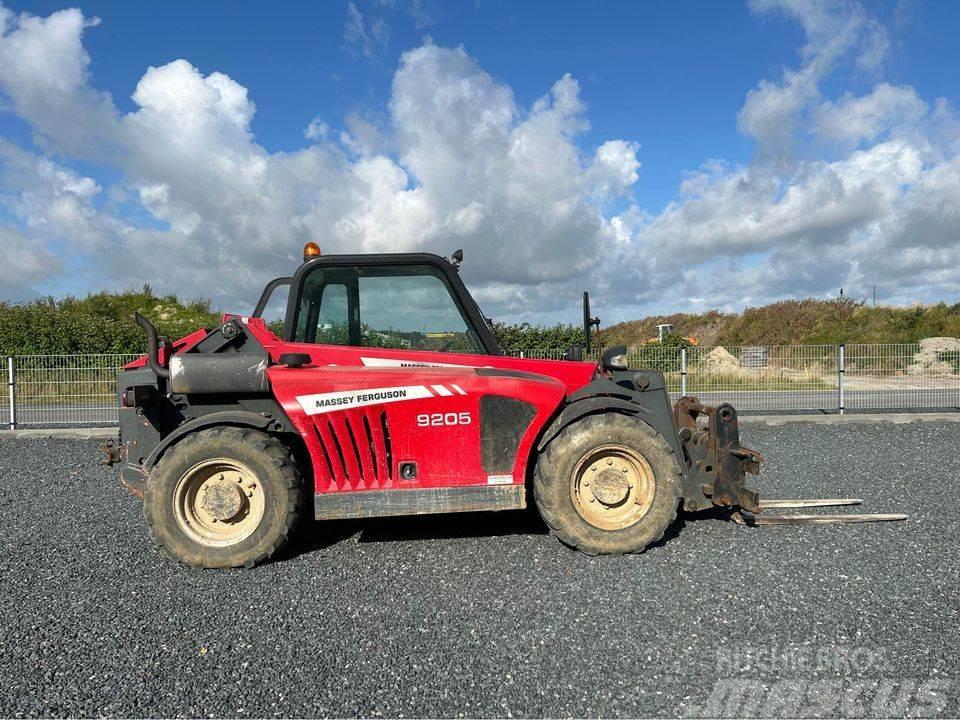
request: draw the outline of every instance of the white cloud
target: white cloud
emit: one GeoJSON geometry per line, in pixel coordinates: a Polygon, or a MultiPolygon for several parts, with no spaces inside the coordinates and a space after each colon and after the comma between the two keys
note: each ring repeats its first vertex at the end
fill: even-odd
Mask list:
{"type": "Polygon", "coordinates": [[[4,261],[0,265],[0,292],[6,298],[17,299],[28,299],[34,294],[31,288],[32,283],[41,282],[61,271],[62,267],[58,258],[34,241],[12,228],[0,227],[0,254],[4,261]]]}
{"type": "Polygon", "coordinates": [[[836,102],[825,101],[815,110],[814,131],[823,138],[856,144],[862,141],[873,141],[881,134],[893,128],[904,128],[914,126],[928,114],[928,106],[918,96],[913,88],[893,86],[887,83],[879,83],[869,94],[857,97],[848,92],[836,102]]]}
{"type": "MultiPolygon", "coordinates": [[[[785,69],[781,81],[763,80],[748,96],[738,118],[741,131],[757,140],[757,155],[748,165],[734,166],[715,161],[690,174],[681,185],[680,196],[659,215],[632,217],[630,243],[620,245],[624,264],[645,263],[651,282],[631,299],[646,307],[668,292],[675,298],[701,296],[711,288],[710,303],[732,308],[777,298],[835,294],[840,286],[862,294],[874,283],[880,286],[884,298],[898,302],[951,297],[960,286],[960,216],[957,211],[959,149],[956,115],[943,99],[936,100],[933,112],[912,87],[879,82],[865,95],[846,93],[836,100],[822,98],[822,81],[842,64],[846,72],[877,71],[889,42],[882,26],[855,3],[816,3],[770,0],[751,3],[757,12],[779,12],[802,23],[807,35],[799,67],[785,69]]],[[[611,288],[630,302],[628,279],[620,278],[611,288]]]]}
{"type": "Polygon", "coordinates": [[[597,149],[591,169],[591,179],[596,185],[596,192],[602,197],[616,197],[628,192],[639,179],[638,172],[641,166],[637,156],[640,147],[637,143],[620,140],[612,140],[604,143],[597,149]]]}
{"type": "Polygon", "coordinates": [[[798,69],[785,69],[781,81],[762,80],[756,88],[750,91],[738,116],[738,126],[743,133],[757,139],[759,156],[764,161],[788,162],[792,153],[797,129],[803,119],[803,113],[820,95],[819,84],[847,54],[858,51],[857,62],[861,67],[874,67],[880,64],[889,43],[884,28],[866,13],[859,3],[846,0],[751,0],[750,5],[759,14],[781,14],[799,22],[805,30],[808,42],[802,49],[802,63],[798,69]]]}
{"type": "Polygon", "coordinates": [[[313,118],[304,131],[304,135],[308,140],[323,141],[327,140],[330,130],[328,124],[322,120],[319,116],[313,118]]]}
{"type": "Polygon", "coordinates": [[[367,60],[373,60],[377,55],[388,43],[391,31],[384,19],[378,18],[368,22],[362,13],[352,1],[347,1],[347,18],[344,30],[344,41],[347,47],[358,49],[367,60]]]}
{"type": "MultiPolygon", "coordinates": [[[[0,200],[16,223],[2,231],[0,247],[19,259],[15,273],[0,274],[0,293],[16,294],[45,279],[52,246],[72,266],[83,267],[91,289],[150,282],[159,289],[208,295],[231,309],[249,309],[264,281],[293,269],[303,242],[315,239],[327,253],[466,249],[465,275],[490,313],[520,319],[572,319],[580,290],[591,287],[607,321],[639,312],[686,307],[692,297],[720,307],[886,282],[884,296],[905,301],[956,291],[959,283],[960,125],[945,99],[922,100],[912,87],[878,82],[868,93],[824,97],[823,81],[841,66],[848,73],[879,73],[888,41],[884,28],[858,5],[757,0],[757,13],[776,13],[801,23],[808,37],[797,65],[749,92],[736,122],[757,144],[756,157],[745,165],[712,160],[686,176],[675,200],[653,215],[632,200],[640,178],[639,143],[613,138],[594,148],[583,148],[588,110],[575,77],[563,75],[530,108],[519,105],[509,86],[489,76],[465,50],[426,44],[402,54],[383,114],[349,115],[335,131],[319,116],[307,126],[301,150],[271,153],[258,144],[250,127],[257,108],[240,82],[218,71],[204,75],[185,59],[147,69],[131,95],[138,109],[124,115],[91,82],[83,35],[93,23],[75,9],[42,18],[5,12],[0,19],[0,87],[11,108],[34,129],[41,152],[0,143],[0,200]],[[73,159],[92,160],[117,170],[123,180],[106,188],[70,167],[73,159]]],[[[377,43],[370,25],[357,10],[358,30],[377,43]]]]}
{"type": "Polygon", "coordinates": [[[863,37],[861,46],[856,61],[858,68],[865,70],[873,70],[879,68],[885,60],[890,46],[890,40],[885,28],[875,19],[869,18],[864,26],[863,37]]]}
{"type": "Polygon", "coordinates": [[[116,117],[110,97],[92,88],[88,83],[90,58],[82,44],[84,30],[100,23],[97,18],[85,18],[78,9],[57,11],[45,19],[24,13],[16,18],[7,10],[3,23],[5,31],[0,42],[0,73],[4,94],[11,99],[14,111],[22,117],[29,118],[40,144],[45,145],[49,136],[57,136],[56,149],[83,157],[107,153],[104,141],[115,134],[116,117]]]}
{"type": "MultiPolygon", "coordinates": [[[[466,249],[465,274],[475,282],[514,288],[513,312],[542,297],[537,311],[552,301],[549,284],[568,281],[594,264],[597,246],[614,236],[601,204],[626,192],[637,179],[636,143],[608,141],[590,155],[581,154],[577,135],[588,126],[578,83],[566,74],[529,109],[518,106],[509,88],[488,76],[464,50],[425,45],[402,55],[382,127],[356,116],[349,116],[341,144],[318,118],[306,128],[311,143],[296,152],[267,153],[254,139],[249,125],[257,109],[243,86],[219,71],[205,76],[184,59],[147,69],[131,96],[139,109],[121,116],[108,97],[90,87],[86,71],[89,60],[79,40],[88,24],[79,13],[70,12],[71,37],[49,49],[59,63],[74,64],[74,97],[97,98],[109,116],[102,124],[94,118],[79,136],[77,115],[69,106],[53,111],[48,103],[34,101],[29,67],[0,73],[0,85],[25,121],[42,130],[51,151],[70,155],[94,155],[118,169],[150,223],[139,222],[93,199],[100,189],[90,178],[67,176],[67,167],[44,173],[48,158],[10,147],[18,162],[5,170],[6,200],[24,226],[36,229],[38,238],[98,254],[97,267],[106,282],[127,284],[145,281],[188,294],[210,294],[225,304],[247,306],[268,277],[289,272],[304,240],[317,240],[329,252],[429,250],[448,255],[455,245],[466,249]]],[[[43,46],[51,19],[20,18],[4,39],[43,46]]]]}

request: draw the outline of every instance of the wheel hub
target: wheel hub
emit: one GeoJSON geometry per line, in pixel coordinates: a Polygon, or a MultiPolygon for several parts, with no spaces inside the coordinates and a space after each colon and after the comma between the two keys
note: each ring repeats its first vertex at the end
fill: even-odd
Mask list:
{"type": "Polygon", "coordinates": [[[647,460],[637,450],[619,445],[605,445],[596,448],[585,455],[576,465],[572,479],[571,496],[578,514],[592,526],[605,530],[619,530],[633,525],[646,515],[652,505],[655,491],[654,474],[647,460]]]}
{"type": "Polygon", "coordinates": [[[591,484],[591,489],[595,498],[605,505],[610,506],[621,504],[627,497],[630,488],[626,472],[621,469],[608,468],[599,472],[591,484]]]}
{"type": "Polygon", "coordinates": [[[245,497],[237,484],[226,482],[221,474],[221,479],[205,486],[202,501],[202,507],[211,517],[219,521],[227,521],[233,519],[241,510],[245,497]]]}
{"type": "Polygon", "coordinates": [[[180,529],[197,542],[210,547],[225,547],[241,542],[255,531],[263,518],[265,510],[265,495],[257,476],[247,465],[232,459],[213,458],[191,467],[179,480],[174,493],[174,513],[180,529]]]}

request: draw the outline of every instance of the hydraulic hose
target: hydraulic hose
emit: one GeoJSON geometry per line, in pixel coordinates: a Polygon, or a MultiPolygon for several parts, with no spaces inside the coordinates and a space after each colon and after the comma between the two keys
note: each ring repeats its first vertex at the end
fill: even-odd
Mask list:
{"type": "Polygon", "coordinates": [[[159,378],[169,378],[170,374],[169,369],[162,366],[159,361],[159,345],[157,331],[153,324],[137,311],[135,317],[136,323],[146,332],[147,338],[147,357],[148,365],[159,378]]]}

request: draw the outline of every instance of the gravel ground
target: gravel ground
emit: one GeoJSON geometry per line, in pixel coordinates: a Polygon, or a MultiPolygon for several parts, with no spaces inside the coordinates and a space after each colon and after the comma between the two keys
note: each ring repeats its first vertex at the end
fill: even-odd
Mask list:
{"type": "Polygon", "coordinates": [[[315,525],[281,560],[250,571],[186,571],[166,559],[148,542],[137,499],[123,493],[112,471],[97,465],[96,442],[68,440],[0,441],[0,594],[0,716],[273,716],[751,716],[957,714],[960,515],[954,486],[960,473],[956,424],[916,423],[908,425],[746,426],[744,439],[768,456],[759,485],[768,497],[852,495],[868,499],[867,510],[910,512],[906,523],[843,526],[744,528],[715,519],[687,518],[664,542],[638,557],[591,558],[568,550],[548,536],[533,514],[513,513],[315,525]]]}

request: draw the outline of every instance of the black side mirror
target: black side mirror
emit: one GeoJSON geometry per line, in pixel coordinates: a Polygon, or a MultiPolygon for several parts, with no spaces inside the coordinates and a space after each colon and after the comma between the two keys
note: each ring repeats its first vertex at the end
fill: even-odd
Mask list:
{"type": "Polygon", "coordinates": [[[279,363],[291,368],[299,368],[311,363],[311,356],[306,353],[284,353],[279,356],[279,363]]]}
{"type": "Polygon", "coordinates": [[[589,354],[591,350],[591,330],[593,326],[600,327],[600,318],[591,317],[590,307],[589,292],[583,291],[583,320],[584,342],[585,352],[589,354]]]}

